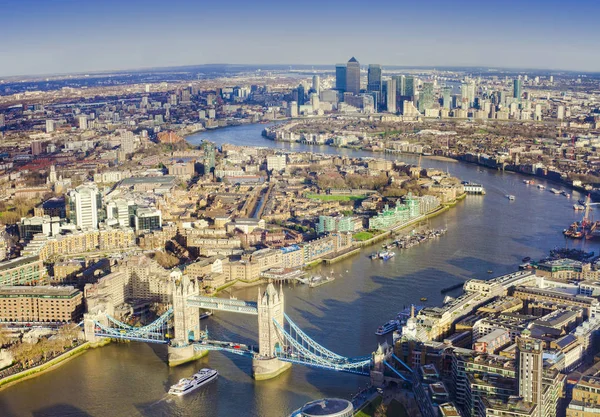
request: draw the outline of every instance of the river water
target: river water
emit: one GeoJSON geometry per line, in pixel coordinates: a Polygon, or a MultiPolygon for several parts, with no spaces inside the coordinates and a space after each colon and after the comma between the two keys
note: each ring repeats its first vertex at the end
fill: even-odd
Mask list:
{"type": "MultiPolygon", "coordinates": [[[[340,354],[354,356],[370,354],[377,346],[376,328],[411,303],[423,304],[418,299],[428,297],[427,305],[441,304],[443,297],[439,289],[475,277],[486,278],[515,270],[523,257],[540,258],[552,247],[566,245],[561,230],[582,215],[572,210],[572,204],[582,196],[574,191],[572,200],[523,184],[524,176],[488,170],[472,165],[424,158],[421,166],[441,168],[462,179],[482,183],[488,192],[486,196],[469,196],[451,210],[431,220],[431,227],[448,227],[448,233],[440,238],[401,252],[388,262],[372,261],[367,257],[376,247],[365,248],[362,253],[329,267],[323,272],[336,276],[334,282],[315,289],[291,285],[284,288],[287,314],[319,343],[340,354]],[[504,196],[510,193],[517,197],[512,203],[504,196]]],[[[326,396],[348,398],[369,381],[364,377],[312,369],[294,365],[291,370],[273,380],[256,382],[251,377],[251,361],[242,357],[214,352],[194,363],[171,369],[165,363],[166,347],[133,343],[112,345],[90,351],[49,373],[0,391],[0,416],[7,416],[256,416],[281,417],[310,400],[326,396]],[[219,370],[219,379],[185,398],[169,399],[165,391],[180,378],[190,375],[196,370],[207,366],[219,370]]],[[[276,143],[261,137],[262,125],[251,125],[228,128],[197,134],[187,139],[193,144],[205,139],[218,143],[275,147],[292,150],[361,156],[384,156],[370,153],[322,146],[276,143]]],[[[256,344],[256,317],[217,312],[213,317],[203,321],[214,339],[256,344]]],[[[234,292],[239,299],[256,300],[258,289],[254,287],[234,292]]],[[[600,245],[588,241],[576,244],[597,253],[600,245]]],[[[385,156],[415,163],[417,158],[410,156],[385,156]]],[[[559,185],[535,179],[549,188],[559,185]]]]}

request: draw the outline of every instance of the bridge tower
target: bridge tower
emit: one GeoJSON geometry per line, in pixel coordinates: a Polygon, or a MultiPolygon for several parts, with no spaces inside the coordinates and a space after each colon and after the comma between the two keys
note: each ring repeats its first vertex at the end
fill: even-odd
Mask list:
{"type": "Polygon", "coordinates": [[[168,349],[168,356],[169,366],[176,366],[180,364],[194,360],[207,354],[207,351],[195,352],[192,342],[200,339],[200,322],[198,309],[187,306],[187,297],[199,294],[199,286],[196,281],[191,279],[179,271],[175,271],[170,274],[173,288],[172,292],[173,308],[174,336],[168,349]]]}
{"type": "Polygon", "coordinates": [[[260,380],[268,379],[276,377],[290,367],[290,363],[282,362],[276,358],[275,354],[279,349],[283,349],[284,343],[282,336],[275,325],[274,320],[283,327],[284,323],[284,296],[282,288],[278,292],[270,282],[262,296],[259,288],[258,293],[257,307],[258,313],[258,334],[259,354],[253,360],[253,375],[255,379],[260,380]]]}

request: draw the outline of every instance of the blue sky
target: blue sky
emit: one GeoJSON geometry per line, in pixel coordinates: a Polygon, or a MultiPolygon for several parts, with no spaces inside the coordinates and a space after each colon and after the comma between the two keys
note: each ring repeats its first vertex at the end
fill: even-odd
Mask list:
{"type": "Polygon", "coordinates": [[[275,1],[247,0],[119,0],[0,0],[0,76],[73,72],[216,63],[263,64],[333,64],[345,61],[354,54],[361,63],[380,63],[384,65],[471,66],[516,67],[600,71],[600,25],[596,21],[600,7],[599,0],[547,1],[533,0],[476,1],[468,0],[382,0],[378,1],[334,0],[275,1]]]}

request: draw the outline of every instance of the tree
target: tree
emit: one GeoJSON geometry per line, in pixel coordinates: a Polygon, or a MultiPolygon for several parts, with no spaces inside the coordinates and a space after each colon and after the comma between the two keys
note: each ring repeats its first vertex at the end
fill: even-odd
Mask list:
{"type": "Polygon", "coordinates": [[[387,408],[383,402],[383,400],[377,407],[374,414],[374,417],[386,417],[387,415],[387,408]]]}
{"type": "Polygon", "coordinates": [[[5,327],[1,327],[0,330],[0,348],[6,345],[10,342],[11,339],[9,334],[5,327]]]}

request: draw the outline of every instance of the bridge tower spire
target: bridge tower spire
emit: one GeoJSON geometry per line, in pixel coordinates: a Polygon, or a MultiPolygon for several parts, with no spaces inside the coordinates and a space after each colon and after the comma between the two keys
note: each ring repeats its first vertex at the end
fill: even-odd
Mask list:
{"type": "Polygon", "coordinates": [[[276,352],[284,348],[284,341],[282,336],[274,323],[275,321],[282,326],[284,325],[284,296],[282,286],[278,292],[270,281],[266,289],[262,295],[259,289],[257,302],[258,320],[258,342],[259,354],[253,361],[253,372],[255,379],[267,379],[275,377],[290,367],[290,363],[282,362],[276,358],[276,352]]]}
{"type": "Polygon", "coordinates": [[[187,305],[187,298],[199,294],[199,286],[196,281],[181,273],[181,271],[175,271],[171,273],[173,310],[174,336],[168,350],[169,366],[175,366],[196,359],[206,354],[206,351],[195,352],[191,342],[196,341],[200,338],[200,322],[198,309],[187,305]]]}

